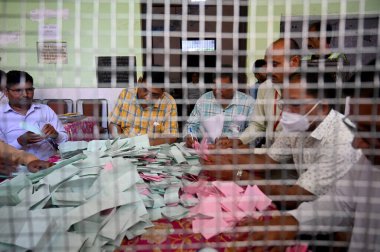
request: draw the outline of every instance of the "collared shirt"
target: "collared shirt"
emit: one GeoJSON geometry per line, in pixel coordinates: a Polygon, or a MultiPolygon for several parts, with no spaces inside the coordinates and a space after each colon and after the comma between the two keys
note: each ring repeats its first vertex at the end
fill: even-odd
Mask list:
{"type": "Polygon", "coordinates": [[[37,160],[39,159],[35,156],[31,154],[15,148],[1,141],[0,142],[0,161],[1,161],[5,160],[10,161],[11,164],[19,165],[20,164],[26,165],[32,161],[37,160]]]}
{"type": "Polygon", "coordinates": [[[7,97],[1,90],[0,92],[0,105],[5,104],[9,104],[7,103],[9,102],[7,97]]]}
{"type": "Polygon", "coordinates": [[[25,115],[20,114],[12,109],[8,104],[0,106],[0,140],[1,140],[17,148],[33,154],[42,160],[46,160],[57,152],[52,145],[46,140],[37,143],[21,146],[16,139],[28,131],[21,128],[21,122],[24,122],[41,130],[45,124],[50,124],[55,128],[58,133],[58,138],[54,141],[59,144],[68,140],[68,136],[62,124],[52,109],[46,105],[42,104],[32,104],[30,108],[25,115]]]}
{"type": "Polygon", "coordinates": [[[261,137],[265,137],[266,139],[265,147],[269,148],[272,144],[274,140],[274,132],[281,131],[282,127],[279,123],[281,113],[281,109],[277,101],[281,98],[281,91],[278,86],[274,85],[272,82],[267,80],[267,81],[261,84],[258,89],[257,98],[255,102],[253,113],[249,125],[239,138],[243,144],[253,143],[257,138],[261,137]]]}
{"type": "Polygon", "coordinates": [[[197,102],[187,121],[184,137],[185,136],[191,133],[195,136],[200,137],[202,136],[200,128],[202,120],[218,115],[224,115],[224,121],[222,135],[233,137],[237,137],[247,126],[253,110],[254,99],[251,97],[239,91],[235,91],[234,96],[227,107],[223,108],[219,101],[215,97],[211,90],[200,97],[197,102]]]}
{"type": "Polygon", "coordinates": [[[368,160],[363,156],[359,161],[346,175],[336,182],[335,186],[325,195],[314,201],[302,203],[296,210],[287,212],[292,215],[299,221],[299,232],[321,232],[325,231],[330,232],[335,228],[347,228],[352,231],[349,247],[348,251],[379,251],[380,239],[380,220],[379,216],[380,210],[380,168],[372,166],[368,160]]]}
{"type": "Polygon", "coordinates": [[[151,137],[156,138],[164,134],[172,135],[174,137],[178,137],[177,107],[174,98],[166,92],[164,92],[162,97],[155,102],[153,106],[149,106],[143,110],[137,98],[137,88],[133,88],[131,89],[124,89],[120,94],[117,102],[113,111],[109,117],[109,121],[120,126],[124,135],[131,137],[142,134],[147,134],[151,137]]]}
{"type": "Polygon", "coordinates": [[[361,151],[353,148],[352,143],[354,135],[342,120],[344,116],[335,110],[331,110],[322,122],[318,126],[315,130],[310,133],[292,133],[282,132],[276,139],[272,146],[268,151],[268,155],[274,160],[281,163],[285,162],[293,161],[297,170],[299,177],[295,184],[318,196],[325,194],[334,184],[337,180],[344,176],[357,161],[361,155],[361,151]]]}

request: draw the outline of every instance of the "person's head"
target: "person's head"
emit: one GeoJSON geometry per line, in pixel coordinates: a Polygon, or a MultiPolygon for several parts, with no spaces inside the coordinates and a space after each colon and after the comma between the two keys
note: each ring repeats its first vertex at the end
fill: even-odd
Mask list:
{"type": "Polygon", "coordinates": [[[0,91],[3,91],[5,89],[6,83],[6,73],[4,71],[0,70],[0,91]]]}
{"type": "Polygon", "coordinates": [[[254,66],[253,72],[258,83],[262,83],[265,82],[267,77],[266,72],[266,66],[267,64],[265,60],[263,59],[259,59],[255,61],[254,66]]]}
{"type": "Polygon", "coordinates": [[[195,84],[198,83],[199,83],[199,73],[195,72],[194,71],[191,75],[191,82],[195,84]]]}
{"type": "Polygon", "coordinates": [[[346,95],[351,96],[351,112],[348,117],[356,126],[357,133],[353,142],[353,147],[362,149],[365,156],[375,165],[380,165],[380,104],[379,71],[375,69],[374,64],[370,63],[367,67],[371,68],[357,74],[357,80],[360,85],[356,85],[355,83],[350,83],[350,87],[344,89],[346,95]]]}
{"type": "Polygon", "coordinates": [[[273,83],[284,83],[284,77],[288,77],[290,73],[294,72],[301,64],[301,58],[299,54],[299,47],[296,41],[293,39],[280,38],[272,43],[267,49],[264,60],[266,61],[267,65],[267,79],[271,79],[273,83]]]}
{"type": "Polygon", "coordinates": [[[33,101],[34,93],[33,80],[32,76],[27,73],[28,72],[12,70],[6,74],[6,95],[8,98],[10,106],[13,106],[21,108],[29,108],[33,101]]]}
{"type": "Polygon", "coordinates": [[[214,84],[215,84],[213,89],[214,95],[217,99],[232,99],[234,95],[234,90],[232,81],[233,79],[232,73],[226,72],[224,72],[219,74],[214,74],[213,79],[214,84]]]}
{"type": "Polygon", "coordinates": [[[322,27],[322,25],[321,20],[310,25],[309,27],[308,48],[311,49],[318,49],[323,53],[325,50],[330,48],[332,37],[331,38],[332,27],[330,24],[326,23],[325,27],[322,27]],[[321,35],[323,34],[327,34],[325,36],[321,35]]]}
{"type": "Polygon", "coordinates": [[[164,90],[163,86],[165,82],[165,76],[163,72],[150,72],[151,82],[152,83],[148,83],[148,76],[149,74],[145,72],[143,75],[143,77],[139,79],[139,82],[137,92],[137,97],[140,101],[141,107],[145,108],[149,106],[149,104],[152,104],[163,96],[164,90]]]}
{"type": "Polygon", "coordinates": [[[290,75],[289,80],[289,85],[284,86],[283,95],[283,112],[282,116],[283,118],[281,122],[285,130],[289,127],[289,131],[297,131],[299,130],[292,130],[293,125],[294,126],[298,127],[297,123],[295,119],[298,119],[304,123],[304,128],[298,131],[308,130],[313,130],[328,114],[332,107],[331,100],[336,98],[336,84],[333,78],[329,74],[325,74],[310,72],[303,74],[297,72],[290,75]]]}

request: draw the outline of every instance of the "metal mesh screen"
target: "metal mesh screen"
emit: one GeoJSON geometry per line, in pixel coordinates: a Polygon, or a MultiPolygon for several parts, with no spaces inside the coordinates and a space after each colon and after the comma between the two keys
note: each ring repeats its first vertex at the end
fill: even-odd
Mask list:
{"type": "Polygon", "coordinates": [[[161,0],[63,1],[59,0],[0,1],[0,66],[1,72],[0,116],[0,250],[9,251],[98,251],[378,251],[380,225],[379,114],[379,22],[380,4],[374,0],[326,1],[231,1],[199,0],[177,1],[161,0]]]}

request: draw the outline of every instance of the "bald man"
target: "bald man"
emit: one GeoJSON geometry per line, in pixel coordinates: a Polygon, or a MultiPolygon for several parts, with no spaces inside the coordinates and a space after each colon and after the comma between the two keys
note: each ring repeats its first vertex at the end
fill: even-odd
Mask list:
{"type": "Polygon", "coordinates": [[[281,106],[279,106],[278,101],[281,97],[281,90],[277,84],[282,84],[286,78],[300,66],[301,62],[301,57],[296,52],[300,49],[297,43],[292,39],[288,39],[280,38],[272,43],[267,49],[264,60],[267,62],[267,81],[260,85],[257,95],[256,103],[255,103],[251,120],[248,126],[238,139],[220,139],[216,145],[222,148],[238,147],[243,146],[248,144],[256,146],[261,145],[265,136],[265,147],[269,148],[272,144],[274,140],[274,132],[281,130],[281,125],[279,124],[279,120],[281,112],[281,106]]]}

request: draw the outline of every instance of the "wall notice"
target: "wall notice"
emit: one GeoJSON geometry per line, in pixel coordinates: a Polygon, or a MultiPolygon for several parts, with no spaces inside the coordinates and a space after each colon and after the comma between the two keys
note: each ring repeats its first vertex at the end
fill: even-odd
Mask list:
{"type": "Polygon", "coordinates": [[[60,41],[61,39],[61,32],[57,24],[48,24],[50,25],[41,24],[39,27],[39,40],[40,42],[45,41],[60,41]]]}
{"type": "Polygon", "coordinates": [[[37,42],[38,63],[51,64],[55,64],[59,63],[66,64],[68,63],[67,54],[67,43],[65,42],[37,42]]]}

